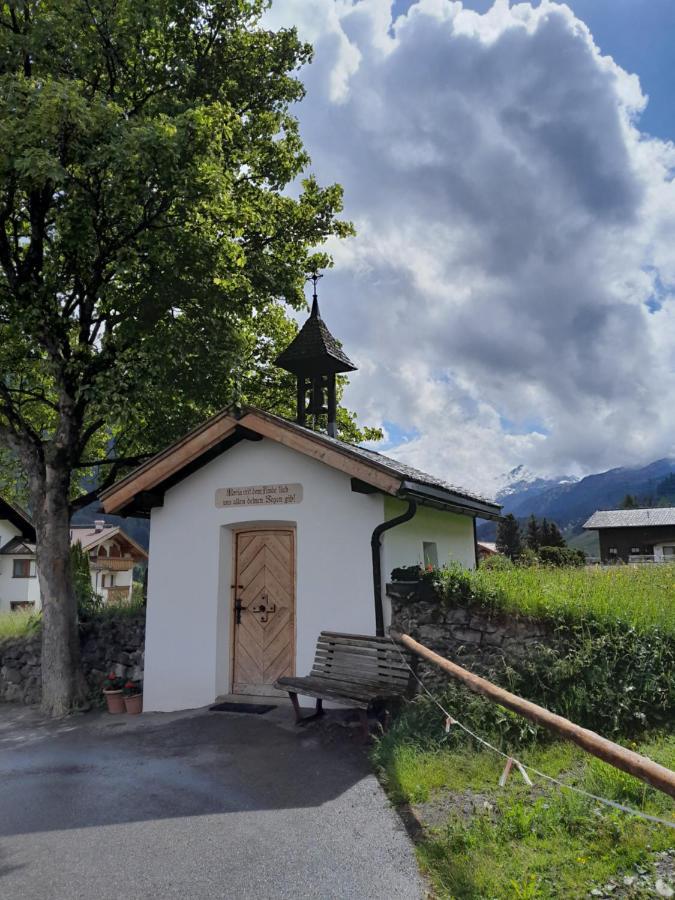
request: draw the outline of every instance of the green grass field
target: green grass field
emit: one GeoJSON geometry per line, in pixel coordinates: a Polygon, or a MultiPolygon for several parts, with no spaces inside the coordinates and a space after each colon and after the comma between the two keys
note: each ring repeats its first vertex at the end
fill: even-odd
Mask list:
{"type": "MultiPolygon", "coordinates": [[[[534,787],[528,787],[514,769],[504,789],[497,786],[504,760],[493,754],[476,749],[469,741],[453,749],[424,750],[406,742],[388,746],[386,737],[373,753],[393,802],[408,804],[426,827],[417,847],[418,859],[439,900],[490,900],[494,898],[574,898],[587,896],[597,889],[603,897],[615,892],[623,898],[655,897],[655,881],[660,877],[668,882],[668,874],[657,868],[665,857],[668,867],[675,861],[663,856],[673,845],[673,830],[615,811],[533,777],[534,787]]],[[[541,771],[602,796],[666,819],[674,819],[673,802],[640,782],[564,743],[521,750],[518,758],[541,771]]],[[[663,764],[675,767],[675,737],[660,737],[638,748],[663,764]]]]}
{"type": "MultiPolygon", "coordinates": [[[[409,805],[423,825],[416,847],[419,861],[438,900],[512,900],[595,897],[641,899],[666,895],[675,885],[675,831],[603,806],[532,775],[534,786],[529,788],[514,769],[504,789],[497,786],[505,759],[485,750],[457,729],[445,736],[441,714],[423,697],[407,708],[373,750],[373,759],[391,799],[396,805],[409,805]]],[[[600,712],[622,703],[610,665],[619,645],[636,658],[621,657],[621,673],[633,671],[636,684],[633,703],[644,702],[644,686],[668,674],[655,648],[665,651],[675,633],[675,565],[640,567],[586,568],[516,567],[497,569],[485,567],[471,574],[447,570],[437,583],[442,602],[476,602],[501,610],[570,623],[569,659],[556,665],[564,676],[566,664],[583,666],[578,678],[548,679],[559,693],[548,698],[565,709],[578,693],[584,702],[576,706],[600,719],[600,712]],[[641,653],[648,654],[644,680],[639,673],[641,653]],[[627,640],[617,621],[635,628],[627,640]],[[587,629],[590,619],[601,624],[587,629]]],[[[453,714],[497,746],[510,746],[518,758],[554,778],[674,822],[675,806],[670,799],[569,744],[530,741],[518,746],[518,738],[504,738],[489,715],[482,719],[475,700],[459,695],[446,701],[453,714]]],[[[671,732],[648,735],[638,749],[617,731],[611,737],[675,769],[675,735],[671,732]]],[[[519,693],[529,697],[532,685],[524,682],[519,693]]],[[[499,709],[482,700],[478,703],[493,713],[499,709]]]]}
{"type": "Polygon", "coordinates": [[[558,569],[546,567],[515,567],[501,570],[479,569],[474,577],[477,584],[499,592],[505,608],[533,616],[569,616],[573,618],[584,618],[589,614],[607,621],[621,621],[643,631],[656,627],[675,635],[675,564],[658,565],[572,568],[558,569]]]}

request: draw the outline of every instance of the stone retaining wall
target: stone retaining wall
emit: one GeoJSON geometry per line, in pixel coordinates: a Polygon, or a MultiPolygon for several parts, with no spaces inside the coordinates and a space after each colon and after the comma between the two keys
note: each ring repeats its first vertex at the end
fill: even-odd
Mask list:
{"type": "MultiPolygon", "coordinates": [[[[492,613],[478,606],[444,605],[434,594],[430,584],[409,582],[387,584],[387,592],[392,608],[392,629],[409,634],[431,649],[479,674],[486,675],[497,670],[503,671],[505,665],[518,669],[527,657],[545,646],[555,646],[556,640],[550,627],[540,621],[515,614],[492,613]]],[[[437,685],[448,680],[437,667],[424,665],[424,681],[430,680],[437,685]]]]}
{"type": "MultiPolygon", "coordinates": [[[[80,624],[82,667],[93,697],[100,697],[101,683],[106,674],[114,670],[117,675],[136,681],[143,679],[145,626],[145,615],[114,618],[104,618],[80,624]]],[[[39,633],[0,641],[0,700],[30,704],[39,703],[41,698],[41,637],[39,633]]]]}

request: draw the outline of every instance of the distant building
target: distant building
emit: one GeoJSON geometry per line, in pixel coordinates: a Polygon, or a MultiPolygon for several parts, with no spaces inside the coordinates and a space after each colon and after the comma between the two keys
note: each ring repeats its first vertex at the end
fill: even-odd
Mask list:
{"type": "MultiPolygon", "coordinates": [[[[0,496],[0,612],[26,608],[41,609],[41,599],[36,566],[35,530],[29,515],[17,505],[0,496]]],[[[91,525],[71,526],[71,544],[80,543],[89,557],[92,588],[107,602],[128,602],[132,594],[134,565],[147,563],[147,552],[119,527],[98,520],[91,525]]]]}
{"type": "Polygon", "coordinates": [[[587,530],[597,530],[600,544],[600,556],[603,563],[621,560],[625,562],[660,562],[675,561],[675,506],[661,508],[605,510],[595,512],[586,522],[583,527],[587,530]]]}
{"type": "Polygon", "coordinates": [[[499,554],[495,542],[477,541],[477,550],[479,563],[491,557],[499,554]]]}

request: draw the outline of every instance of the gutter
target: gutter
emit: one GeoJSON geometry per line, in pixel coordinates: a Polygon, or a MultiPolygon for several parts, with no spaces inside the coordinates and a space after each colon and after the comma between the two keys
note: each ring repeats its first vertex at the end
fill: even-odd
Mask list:
{"type": "Polygon", "coordinates": [[[382,600],[381,544],[381,536],[385,532],[412,519],[417,511],[417,501],[412,498],[407,498],[408,508],[403,514],[379,524],[373,531],[371,541],[375,614],[376,636],[384,637],[384,620],[382,600]]]}

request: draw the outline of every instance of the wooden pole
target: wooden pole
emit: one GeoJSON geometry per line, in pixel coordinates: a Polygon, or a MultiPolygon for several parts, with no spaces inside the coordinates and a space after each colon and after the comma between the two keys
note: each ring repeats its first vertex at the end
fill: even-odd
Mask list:
{"type": "Polygon", "coordinates": [[[422,658],[434,664],[463,683],[470,689],[511,710],[537,724],[542,725],[578,745],[587,752],[647,783],[675,799],[675,772],[658,764],[646,757],[629,750],[538,705],[517,696],[472,673],[438,654],[416,641],[408,635],[389,632],[392,638],[422,658]]]}

